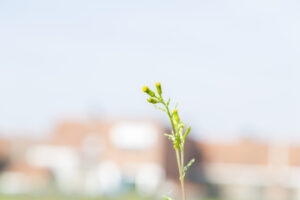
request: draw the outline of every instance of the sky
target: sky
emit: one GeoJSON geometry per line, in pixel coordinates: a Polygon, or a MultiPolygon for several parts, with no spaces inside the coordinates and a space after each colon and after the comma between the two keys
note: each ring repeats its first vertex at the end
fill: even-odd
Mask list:
{"type": "Polygon", "coordinates": [[[162,1],[122,0],[102,1],[97,0],[79,1],[74,0],[28,1],[0,0],[0,134],[23,132],[29,135],[42,135],[59,121],[69,118],[83,119],[91,116],[144,118],[149,117],[167,122],[166,116],[146,103],[146,97],[141,90],[143,85],[153,86],[159,80],[162,84],[165,97],[172,97],[172,102],[179,102],[179,115],[186,123],[191,125],[195,135],[204,138],[235,138],[244,137],[300,139],[300,56],[300,2],[295,0],[228,0],[162,1]]]}

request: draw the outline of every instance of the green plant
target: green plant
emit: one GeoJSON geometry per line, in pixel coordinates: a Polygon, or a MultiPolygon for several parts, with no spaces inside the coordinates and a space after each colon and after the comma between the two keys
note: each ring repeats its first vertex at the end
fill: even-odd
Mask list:
{"type": "MultiPolygon", "coordinates": [[[[147,93],[150,97],[147,100],[149,103],[154,104],[155,108],[159,109],[167,114],[170,120],[172,126],[172,130],[171,133],[165,135],[173,144],[174,150],[175,150],[178,168],[179,174],[179,179],[181,184],[182,196],[182,200],[186,200],[185,188],[184,179],[188,169],[195,161],[194,157],[192,160],[190,160],[185,166],[184,158],[184,154],[185,140],[190,131],[191,127],[188,127],[184,132],[185,126],[184,122],[181,121],[179,117],[176,103],[175,107],[171,113],[170,110],[169,106],[170,102],[170,97],[167,102],[163,99],[162,94],[162,90],[161,85],[160,83],[156,83],[155,87],[156,85],[157,94],[151,90],[146,86],[143,87],[143,92],[147,93]],[[159,106],[157,105],[162,105],[163,107],[159,106]]],[[[162,197],[166,200],[172,200],[172,198],[164,196],[162,197]]]]}

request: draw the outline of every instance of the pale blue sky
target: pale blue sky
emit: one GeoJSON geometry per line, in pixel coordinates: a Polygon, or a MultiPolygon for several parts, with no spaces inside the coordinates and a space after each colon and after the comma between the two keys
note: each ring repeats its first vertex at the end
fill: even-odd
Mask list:
{"type": "Polygon", "coordinates": [[[146,116],[150,114],[153,118],[164,119],[164,115],[145,103],[145,97],[140,88],[145,84],[153,84],[157,81],[161,81],[168,91],[167,95],[175,98],[180,104],[180,112],[202,137],[238,137],[252,130],[255,136],[268,137],[300,138],[300,11],[300,2],[295,0],[248,0],[244,1],[232,0],[224,1],[214,0],[176,1],[120,1],[76,1],[72,0],[26,1],[0,0],[0,128],[3,132],[11,130],[40,134],[52,127],[59,120],[69,117],[82,118],[95,113],[112,116],[146,116]]]}

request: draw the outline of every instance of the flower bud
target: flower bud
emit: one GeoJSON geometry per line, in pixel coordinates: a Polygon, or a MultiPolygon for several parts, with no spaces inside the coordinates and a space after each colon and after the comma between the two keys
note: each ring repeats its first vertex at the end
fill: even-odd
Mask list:
{"type": "Polygon", "coordinates": [[[147,86],[143,86],[142,90],[144,91],[142,92],[147,92],[149,90],[147,86]]]}
{"type": "Polygon", "coordinates": [[[156,85],[157,91],[159,95],[160,97],[162,93],[161,84],[162,83],[158,82],[154,85],[156,85]]]}
{"type": "Polygon", "coordinates": [[[173,115],[176,122],[179,123],[180,119],[179,121],[178,110],[176,109],[173,110],[173,115]]]}
{"type": "Polygon", "coordinates": [[[145,86],[142,88],[143,92],[144,92],[151,96],[151,97],[155,97],[155,93],[146,86],[145,86]]]}
{"type": "Polygon", "coordinates": [[[150,103],[155,104],[159,102],[155,99],[153,98],[149,98],[146,100],[150,103]]]}

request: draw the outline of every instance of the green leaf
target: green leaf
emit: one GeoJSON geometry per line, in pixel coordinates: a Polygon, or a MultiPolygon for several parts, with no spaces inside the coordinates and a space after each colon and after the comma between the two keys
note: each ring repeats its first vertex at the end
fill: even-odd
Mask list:
{"type": "Polygon", "coordinates": [[[169,98],[166,104],[167,106],[168,107],[170,103],[170,100],[172,99],[169,98]]]}
{"type": "Polygon", "coordinates": [[[177,109],[178,105],[178,101],[175,105],[175,109],[177,109]]]}
{"type": "Polygon", "coordinates": [[[178,125],[178,129],[184,128],[184,124],[185,126],[184,122],[180,122],[178,125]]]}
{"type": "Polygon", "coordinates": [[[168,112],[163,108],[159,106],[155,105],[154,106],[155,108],[160,110],[166,113],[168,112]]]}
{"type": "Polygon", "coordinates": [[[163,134],[167,137],[168,137],[169,140],[173,142],[175,142],[175,137],[173,135],[169,134],[163,134]]]}
{"type": "Polygon", "coordinates": [[[181,138],[180,135],[181,134],[176,134],[176,140],[179,144],[181,138]]]}
{"type": "Polygon", "coordinates": [[[193,158],[193,160],[192,158],[184,168],[184,170],[183,177],[184,177],[187,171],[195,161],[195,158],[193,158]]]}
{"type": "Polygon", "coordinates": [[[183,139],[184,141],[186,137],[189,133],[191,129],[190,125],[183,136],[183,139]]]}
{"type": "Polygon", "coordinates": [[[176,149],[174,150],[179,149],[180,145],[180,134],[176,133],[176,136],[174,138],[174,142],[173,140],[174,144],[174,149],[176,149]]]}
{"type": "Polygon", "coordinates": [[[174,200],[170,197],[168,197],[164,195],[165,196],[162,196],[164,200],[174,200]]]}

